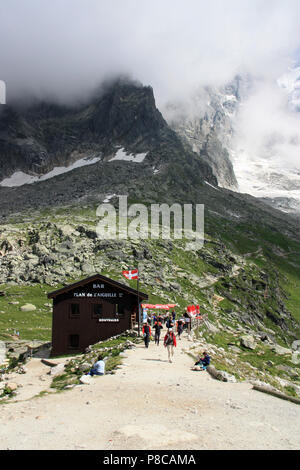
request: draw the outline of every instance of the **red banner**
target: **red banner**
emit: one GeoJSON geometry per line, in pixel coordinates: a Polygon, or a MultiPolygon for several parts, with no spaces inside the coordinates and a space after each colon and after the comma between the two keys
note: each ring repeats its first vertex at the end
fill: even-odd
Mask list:
{"type": "Polygon", "coordinates": [[[198,305],[191,305],[187,307],[187,312],[191,314],[192,315],[199,315],[200,313],[200,306],[198,305]]]}
{"type": "Polygon", "coordinates": [[[169,310],[171,308],[175,308],[177,304],[164,304],[142,304],[142,308],[156,309],[160,309],[169,310]]]}

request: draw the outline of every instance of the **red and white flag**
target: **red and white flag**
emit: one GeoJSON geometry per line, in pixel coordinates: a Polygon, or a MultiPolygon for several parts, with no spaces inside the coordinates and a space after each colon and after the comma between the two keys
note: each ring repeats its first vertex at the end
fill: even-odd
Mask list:
{"type": "Polygon", "coordinates": [[[138,279],[139,278],[138,275],[138,269],[133,269],[135,270],[127,271],[123,271],[122,273],[126,278],[130,280],[134,279],[138,279]]]}

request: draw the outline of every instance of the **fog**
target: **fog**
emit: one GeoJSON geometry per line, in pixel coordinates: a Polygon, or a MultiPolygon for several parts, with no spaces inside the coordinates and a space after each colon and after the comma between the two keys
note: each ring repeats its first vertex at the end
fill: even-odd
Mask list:
{"type": "Polygon", "coordinates": [[[124,74],[153,87],[157,105],[162,110],[167,103],[175,101],[187,102],[197,89],[207,85],[219,86],[231,80],[237,72],[247,73],[254,77],[256,84],[252,94],[241,109],[237,122],[236,147],[245,147],[250,156],[258,156],[265,146],[265,141],[270,139],[273,154],[287,165],[299,165],[299,144],[298,117],[287,110],[287,95],[277,86],[276,81],[300,55],[300,0],[213,0],[209,1],[199,0],[112,0],[7,0],[0,3],[0,80],[5,81],[7,89],[7,103],[33,98],[69,103],[88,97],[104,80],[124,74]]]}
{"type": "Polygon", "coordinates": [[[28,95],[71,102],[75,97],[84,97],[105,79],[120,74],[127,74],[145,84],[153,86],[158,106],[179,97],[184,99],[193,89],[204,84],[219,84],[231,78],[235,72],[242,69],[272,79],[283,73],[299,46],[299,33],[300,5],[298,0],[226,0],[213,0],[209,2],[201,0],[150,0],[114,0],[110,2],[102,0],[7,0],[0,3],[0,78],[6,82],[8,98],[13,99],[28,95]]]}
{"type": "Polygon", "coordinates": [[[276,82],[262,81],[256,83],[252,92],[239,111],[237,117],[235,125],[236,135],[232,146],[240,150],[244,149],[248,158],[257,159],[262,158],[271,160],[275,163],[282,162],[285,168],[289,168],[300,167],[300,117],[299,113],[291,111],[288,105],[288,94],[287,90],[281,89],[276,82]]]}

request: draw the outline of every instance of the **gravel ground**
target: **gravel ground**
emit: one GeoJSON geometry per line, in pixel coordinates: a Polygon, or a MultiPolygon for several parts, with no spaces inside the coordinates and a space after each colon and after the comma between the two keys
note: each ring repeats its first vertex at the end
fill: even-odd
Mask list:
{"type": "Polygon", "coordinates": [[[66,392],[31,398],[49,385],[48,367],[33,359],[27,366],[28,372],[17,379],[23,384],[16,401],[1,406],[0,423],[0,449],[65,450],[83,449],[88,450],[195,450],[199,449],[216,450],[259,450],[300,449],[300,406],[253,390],[251,385],[246,383],[225,383],[216,381],[206,372],[191,372],[192,359],[182,350],[189,347],[188,338],[183,338],[176,349],[173,364],[167,361],[167,352],[163,345],[157,346],[152,341],[148,350],[139,344],[135,349],[127,351],[123,366],[113,375],[93,378],[90,385],[80,385],[66,392]]]}

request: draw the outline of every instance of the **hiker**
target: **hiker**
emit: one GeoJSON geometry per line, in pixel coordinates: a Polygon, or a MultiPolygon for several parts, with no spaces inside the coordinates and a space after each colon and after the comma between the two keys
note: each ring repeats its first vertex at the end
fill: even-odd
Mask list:
{"type": "Polygon", "coordinates": [[[199,357],[198,361],[194,364],[193,370],[206,370],[207,366],[209,366],[211,358],[210,357],[206,351],[203,352],[203,358],[199,357]]]}
{"type": "Polygon", "coordinates": [[[172,311],[172,318],[173,324],[175,321],[176,315],[175,311],[172,311]]]}
{"type": "Polygon", "coordinates": [[[173,328],[174,324],[173,326],[173,322],[171,314],[170,315],[167,319],[166,324],[166,326],[168,329],[173,328]]]}
{"type": "Polygon", "coordinates": [[[168,351],[168,359],[171,364],[172,362],[172,358],[174,354],[174,347],[176,347],[177,346],[176,341],[176,337],[174,333],[172,328],[169,328],[167,333],[164,338],[164,346],[167,347],[168,351]]]}
{"type": "Polygon", "coordinates": [[[102,355],[99,355],[97,361],[93,366],[89,373],[86,375],[89,375],[94,376],[92,375],[103,376],[105,373],[105,363],[102,355]]]}
{"type": "Polygon", "coordinates": [[[161,322],[157,319],[154,324],[155,336],[155,345],[156,343],[159,347],[159,342],[160,338],[161,330],[163,327],[161,322]]]}
{"type": "Polygon", "coordinates": [[[178,337],[181,341],[181,335],[183,331],[183,322],[180,318],[177,323],[177,329],[178,337]]]}
{"type": "Polygon", "coordinates": [[[144,339],[145,347],[148,348],[150,340],[151,332],[151,328],[147,321],[144,321],[144,323],[142,331],[144,339]]]}
{"type": "Polygon", "coordinates": [[[189,319],[188,315],[186,314],[188,313],[184,313],[183,316],[183,329],[186,330],[188,329],[188,324],[187,319],[189,319]]]}

